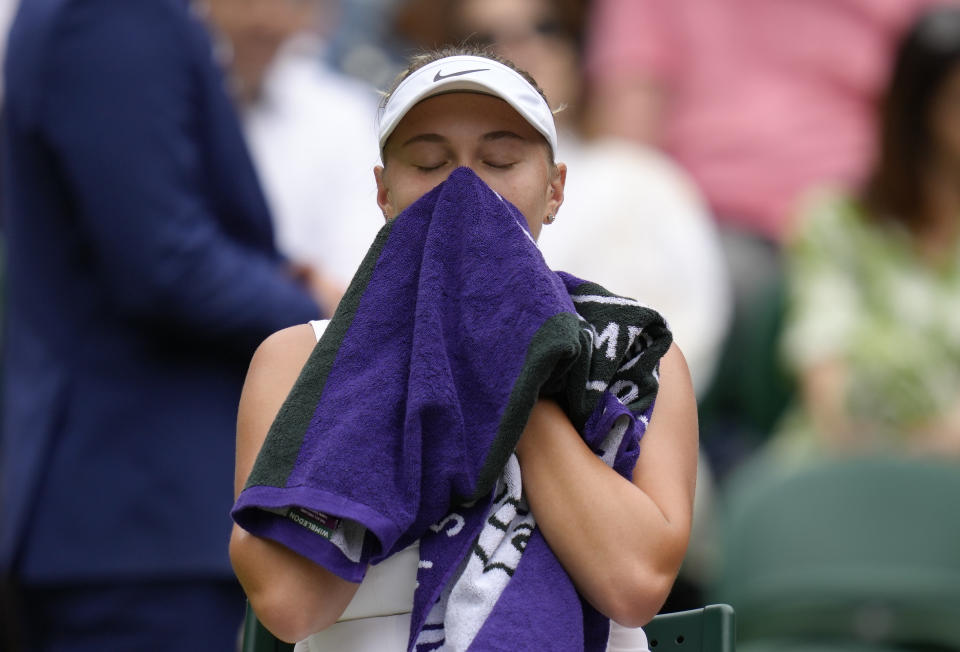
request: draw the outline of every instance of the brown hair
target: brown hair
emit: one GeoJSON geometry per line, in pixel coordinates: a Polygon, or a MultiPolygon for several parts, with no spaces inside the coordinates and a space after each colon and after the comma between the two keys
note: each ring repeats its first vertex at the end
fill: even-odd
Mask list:
{"type": "Polygon", "coordinates": [[[951,6],[933,9],[921,15],[903,38],[897,52],[888,86],[880,106],[878,155],[860,196],[868,214],[875,220],[897,220],[914,230],[928,219],[928,206],[923,187],[923,178],[935,144],[931,130],[931,110],[947,78],[960,62],[960,8],[951,6]]]}
{"type": "MultiPolygon", "coordinates": [[[[455,43],[478,43],[489,45],[476,33],[467,33],[459,18],[462,0],[404,0],[393,13],[393,31],[410,43],[422,48],[434,48],[455,43]]],[[[569,37],[577,47],[578,53],[582,53],[590,3],[586,0],[548,0],[548,14],[551,25],[559,34],[569,37]]]]}

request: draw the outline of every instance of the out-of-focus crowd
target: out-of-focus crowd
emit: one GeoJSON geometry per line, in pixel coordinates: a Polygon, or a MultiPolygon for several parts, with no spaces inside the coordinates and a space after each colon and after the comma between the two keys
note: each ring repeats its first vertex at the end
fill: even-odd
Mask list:
{"type": "Polygon", "coordinates": [[[463,43],[487,44],[538,79],[557,117],[560,159],[569,169],[564,206],[538,242],[548,264],[648,304],[664,314],[691,368],[700,409],[701,455],[694,529],[688,557],[664,611],[727,600],[737,609],[744,648],[781,637],[846,637],[860,644],[960,646],[960,633],[928,641],[903,616],[960,596],[948,583],[883,582],[930,573],[960,581],[960,526],[951,509],[954,465],[960,457],[960,2],[945,0],[52,0],[5,0],[0,16],[13,26],[5,45],[2,136],[3,348],[0,459],[1,648],[13,650],[107,649],[101,640],[141,651],[145,631],[161,649],[230,649],[243,614],[243,598],[227,562],[234,422],[243,373],[256,344],[275,329],[331,314],[381,224],[372,172],[379,156],[373,126],[379,95],[410,51],[463,43]],[[802,601],[806,590],[849,619],[830,630],[828,616],[802,601]],[[846,529],[824,515],[845,505],[864,520],[846,529]],[[793,585],[776,574],[791,564],[802,569],[793,585]],[[942,542],[943,555],[916,544],[915,536],[942,542]],[[804,554],[841,548],[845,536],[850,557],[804,554]],[[889,555],[866,565],[879,537],[889,555]],[[785,536],[762,548],[772,530],[785,536]]]}

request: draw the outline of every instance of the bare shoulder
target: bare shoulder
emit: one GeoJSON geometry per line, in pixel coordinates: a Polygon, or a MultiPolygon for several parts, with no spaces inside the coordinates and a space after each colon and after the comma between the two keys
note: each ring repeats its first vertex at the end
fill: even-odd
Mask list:
{"type": "Polygon", "coordinates": [[[254,354],[249,367],[240,398],[237,415],[237,451],[235,477],[235,493],[239,495],[270,426],[308,359],[316,343],[314,332],[309,323],[283,329],[271,335],[262,342],[254,354]]]}
{"type": "Polygon", "coordinates": [[[634,481],[653,497],[664,512],[674,516],[682,515],[686,518],[692,505],[693,488],[696,474],[698,439],[697,406],[690,374],[682,352],[676,344],[672,344],[660,361],[660,386],[650,421],[641,443],[641,452],[634,475],[634,481]]]}
{"type": "Polygon", "coordinates": [[[693,394],[693,388],[691,376],[684,354],[676,343],[672,343],[660,362],[660,368],[661,384],[666,383],[674,391],[681,392],[685,398],[691,398],[693,394]]]}
{"type": "Polygon", "coordinates": [[[255,352],[251,361],[249,373],[282,373],[290,367],[296,367],[297,372],[305,364],[316,344],[316,338],[313,328],[308,324],[298,324],[273,333],[261,343],[255,352]]]}
{"type": "Polygon", "coordinates": [[[310,324],[300,324],[277,331],[265,339],[259,346],[251,359],[244,386],[241,401],[241,409],[244,403],[254,403],[260,408],[278,406],[290,391],[316,344],[316,337],[310,324]]]}
{"type": "Polygon", "coordinates": [[[671,428],[676,434],[685,433],[697,436],[697,412],[696,399],[689,369],[681,349],[674,342],[660,360],[660,386],[654,411],[654,416],[671,422],[671,428]]]}

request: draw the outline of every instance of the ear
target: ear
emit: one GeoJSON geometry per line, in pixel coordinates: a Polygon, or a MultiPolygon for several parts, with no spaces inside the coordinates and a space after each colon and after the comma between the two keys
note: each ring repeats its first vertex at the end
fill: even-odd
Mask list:
{"type": "Polygon", "coordinates": [[[373,168],[377,190],[377,203],[386,221],[395,215],[390,197],[390,194],[385,182],[384,177],[385,170],[383,166],[378,165],[373,168]]]}
{"type": "Polygon", "coordinates": [[[545,222],[548,215],[555,216],[563,202],[567,168],[564,163],[558,163],[553,166],[546,191],[547,193],[547,215],[543,216],[545,222]]]}

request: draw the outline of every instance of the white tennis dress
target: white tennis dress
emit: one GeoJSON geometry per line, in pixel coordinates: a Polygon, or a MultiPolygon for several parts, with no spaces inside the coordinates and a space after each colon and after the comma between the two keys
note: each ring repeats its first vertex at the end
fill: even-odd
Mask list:
{"type": "MultiPolygon", "coordinates": [[[[296,644],[294,652],[405,652],[409,636],[410,622],[419,558],[419,544],[415,543],[377,565],[371,566],[352,600],[336,624],[296,644]]],[[[611,621],[607,652],[649,652],[646,635],[641,628],[625,628],[611,621]]],[[[330,320],[317,320],[310,322],[318,341],[330,320]]]]}

